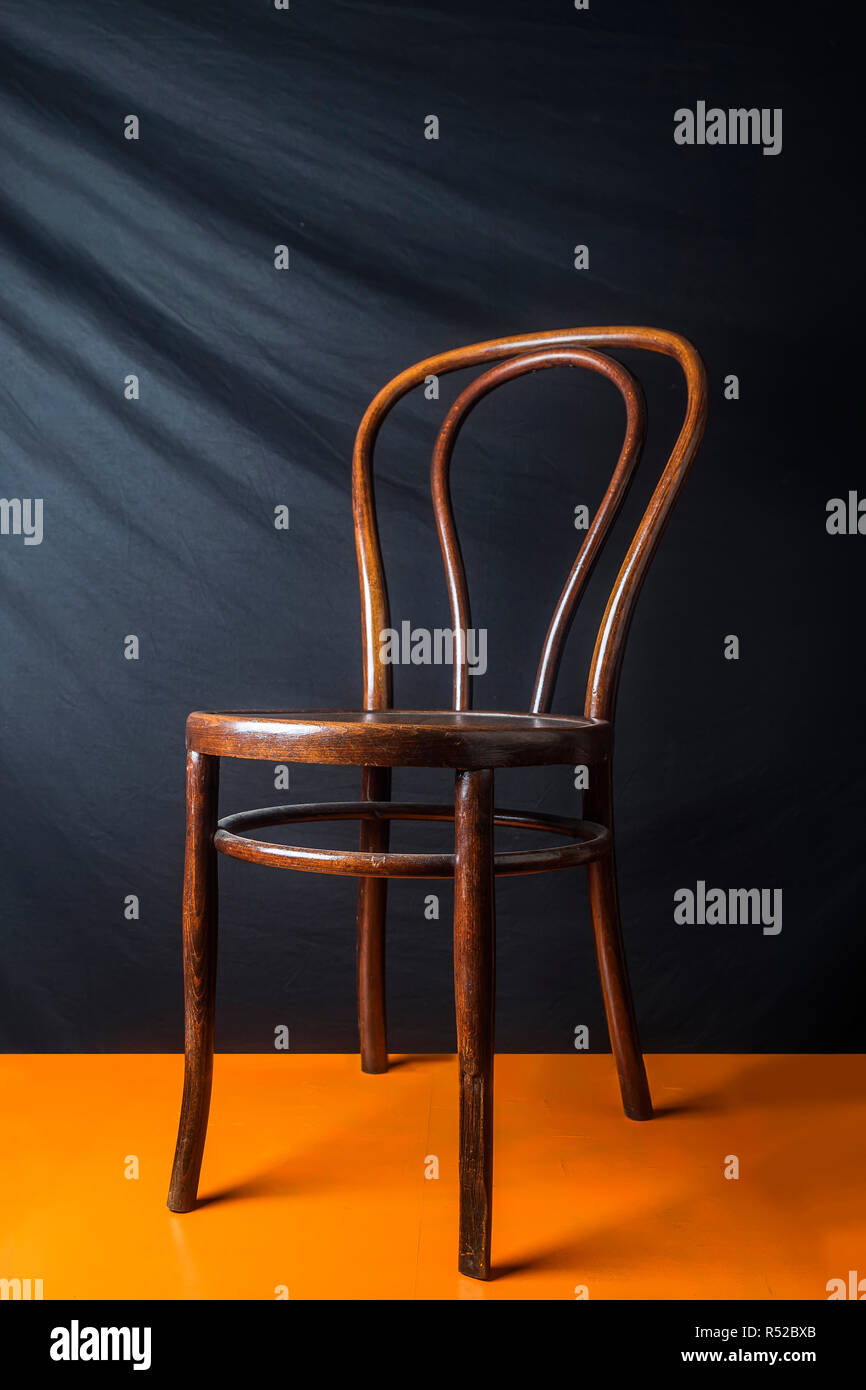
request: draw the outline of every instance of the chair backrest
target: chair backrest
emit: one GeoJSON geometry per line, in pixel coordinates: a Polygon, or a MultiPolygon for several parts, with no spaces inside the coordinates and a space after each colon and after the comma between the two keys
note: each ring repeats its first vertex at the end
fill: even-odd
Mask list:
{"type": "MultiPolygon", "coordinates": [[[[600,373],[618,387],[626,408],[626,430],[617,465],[560,596],[543,645],[532,698],[531,712],[548,713],[564,645],[579,601],[612,524],[624,500],[640,456],[645,434],[646,414],[642,391],[632,375],[602,349],[642,348],[675,358],[684,373],[687,390],[685,417],[674,447],[625,557],[608,600],[596,640],[586,693],[585,714],[593,718],[612,719],[626,637],[640,588],[701,439],[706,419],[707,389],[705,367],[695,348],[679,334],[642,327],[604,327],[556,331],[487,341],[426,358],[395,377],[374,397],[359,426],[353,458],[353,509],[361,591],[365,706],[369,711],[393,708],[392,668],[379,659],[381,634],[390,626],[388,597],[376,516],[373,471],[373,450],[382,422],[397,401],[426,378],[485,363],[497,362],[465,388],[449,411],[435,442],[431,475],[434,512],[445,569],[453,629],[465,633],[471,625],[468,591],[450,495],[449,470],[454,445],[465,419],[480,399],[512,377],[554,366],[580,367],[600,373]]],[[[468,710],[472,704],[465,646],[457,646],[454,668],[453,709],[468,710]]]]}

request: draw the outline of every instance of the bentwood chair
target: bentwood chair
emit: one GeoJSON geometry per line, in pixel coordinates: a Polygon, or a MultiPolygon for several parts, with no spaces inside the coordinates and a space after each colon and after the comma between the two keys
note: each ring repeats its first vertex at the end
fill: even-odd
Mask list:
{"type": "Polygon", "coordinates": [[[614,709],[626,637],[642,582],[700,442],[706,416],[706,375],[698,352],[680,335],[639,326],[548,332],[488,341],[429,357],[399,375],[375,396],[359,427],[353,460],[353,504],[363,623],[364,710],[308,712],[260,710],[191,713],[187,722],[186,841],[183,922],[186,1046],[182,1107],[168,1205],[175,1212],[189,1211],[195,1203],[204,1146],[212,1081],[217,935],[217,855],[221,853],[259,865],[358,877],[358,1005],[362,1070],[371,1074],[388,1070],[385,1015],[385,916],[388,878],[454,878],[454,970],[460,1089],[459,1188],[459,1270],[478,1279],[489,1278],[491,1237],[494,974],[494,877],[586,866],[598,964],[625,1115],[636,1120],[651,1119],[652,1109],[623,950],[615,873],[611,767],[614,709]],[[471,624],[466,578],[450,499],[449,464],[462,424],[480,399],[515,376],[557,366],[583,368],[604,376],[618,388],[625,406],[625,437],[613,475],[560,596],[544,642],[528,713],[472,713],[464,635],[471,624]],[[391,624],[375,509],[371,458],[379,430],[392,405],[429,376],[495,362],[463,390],[448,413],[434,447],[431,478],[434,513],[444,562],[455,641],[452,711],[394,711],[390,666],[379,659],[380,637],[391,624]],[[605,350],[642,348],[674,358],[686,377],[687,405],[680,433],[613,586],[596,640],[582,717],[549,714],[561,654],[578,602],[639,462],[645,431],[645,404],[636,379],[605,350]],[[275,807],[217,818],[219,759],[227,757],[360,766],[361,801],[275,807]],[[550,764],[587,765],[589,781],[581,819],[494,809],[495,769],[550,764]],[[261,827],[344,818],[360,820],[360,849],[353,851],[308,849],[258,840],[249,833],[261,827]],[[453,806],[390,802],[392,767],[454,768],[456,787],[453,806]],[[454,853],[390,853],[391,819],[454,820],[454,853]],[[569,842],[557,847],[495,852],[494,824],[550,832],[569,842]]]}

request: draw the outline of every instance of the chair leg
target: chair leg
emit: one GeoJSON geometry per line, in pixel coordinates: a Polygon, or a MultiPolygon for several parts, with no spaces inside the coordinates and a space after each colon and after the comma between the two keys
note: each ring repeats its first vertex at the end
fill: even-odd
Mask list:
{"type": "Polygon", "coordinates": [[[455,804],[454,938],[455,997],[460,1087],[459,1173],[459,1271],[480,1280],[490,1278],[491,1229],[492,1217],[494,1012],[495,992],[495,911],[493,845],[493,773],[489,770],[457,772],[455,804]]]}
{"type": "MultiPolygon", "coordinates": [[[[357,974],[359,1027],[362,1071],[373,1074],[385,1073],[388,1068],[386,1019],[385,969],[387,878],[360,878],[358,888],[357,936],[357,974]]],[[[390,801],[391,787],[391,768],[364,768],[362,775],[362,800],[390,801]]],[[[361,820],[360,849],[370,851],[387,851],[389,843],[389,821],[361,820]]]]}
{"type": "Polygon", "coordinates": [[[590,787],[584,801],[585,818],[610,827],[611,833],[611,852],[587,866],[589,894],[598,964],[610,1037],[619,1077],[623,1106],[626,1116],[634,1120],[649,1120],[654,1114],[640,1042],[623,943],[616,874],[613,822],[611,766],[609,760],[604,767],[593,768],[590,773],[590,787]]]}
{"type": "Polygon", "coordinates": [[[172,1211],[187,1212],[195,1206],[207,1126],[212,1082],[218,915],[217,852],[212,844],[217,822],[219,758],[189,751],[187,756],[185,869],[183,897],[183,948],[185,1008],[185,1073],[180,1122],[167,1205],[172,1211]]]}

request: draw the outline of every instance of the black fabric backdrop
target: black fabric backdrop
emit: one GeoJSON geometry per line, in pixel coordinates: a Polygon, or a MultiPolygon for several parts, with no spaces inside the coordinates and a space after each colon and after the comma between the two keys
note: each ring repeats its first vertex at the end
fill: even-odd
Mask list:
{"type": "MultiPolygon", "coordinates": [[[[647,1050],[827,1050],[863,1048],[861,612],[864,537],[826,534],[825,502],[863,485],[860,383],[850,359],[861,250],[855,151],[859,112],[839,10],[702,3],[437,3],[206,3],[2,2],[2,497],[45,499],[43,544],[1,535],[4,793],[0,1045],[13,1050],[175,1050],[182,1045],[179,914],[183,831],[184,718],[192,707],[357,707],[361,701],[359,614],[349,491],[352,435],[368,398],[396,371],[431,352],[490,336],[584,325],[640,322],[685,332],[705,355],[712,389],[709,431],[637,609],[620,695],[616,777],[625,934],[647,1050]],[[673,112],[696,104],[783,108],[783,152],[675,145],[673,112]],[[702,879],[710,886],[783,889],[783,928],[676,925],[672,894],[702,879]],[[291,507],[290,531],[274,530],[274,506],[291,507]],[[739,375],[741,399],[724,400],[726,374],[739,375]],[[573,269],[574,245],[589,246],[589,270],[573,269]],[[740,660],[723,659],[728,633],[741,638],[740,660]],[[140,637],[140,660],[123,659],[126,635],[140,637]],[[290,270],[274,269],[275,245],[290,247],[290,270]],[[140,377],[140,400],[124,399],[127,375],[140,377]],[[139,116],[140,139],[123,138],[127,115],[139,116]],[[440,119],[439,141],[423,138],[429,114],[440,119]],[[129,894],[140,897],[140,919],[123,916],[129,894]]],[[[458,448],[454,484],[477,624],[490,630],[490,672],[476,681],[476,708],[524,708],[551,608],[577,547],[573,506],[599,500],[619,444],[620,406],[604,382],[552,371],[508,386],[478,409],[458,448]]],[[[354,882],[261,870],[223,860],[218,1048],[267,1051],[284,1023],[295,1050],[354,1050],[354,882]]],[[[580,872],[499,884],[498,1045],[503,1050],[568,1050],[581,1023],[595,1051],[608,1046],[592,951],[584,877],[580,872]]],[[[459,378],[448,378],[437,403],[413,392],[382,434],[378,492],[395,622],[449,625],[428,494],[429,446],[459,378]]],[[[388,1009],[395,1051],[453,1047],[448,884],[402,882],[391,887],[388,1009]],[[441,894],[440,920],[425,920],[424,897],[441,894]]],[[[685,397],[673,363],[628,353],[648,392],[651,424],[645,462],[572,634],[554,709],[581,712],[587,660],[606,594],[675,433],[685,397]]],[[[222,811],[286,801],[357,797],[356,770],[293,767],[289,793],[275,791],[272,764],[224,764],[222,811]]],[[[502,775],[500,802],[577,810],[569,768],[502,775]]],[[[449,672],[410,667],[395,674],[399,703],[448,706],[449,672]]],[[[396,777],[399,796],[448,795],[450,776],[418,772],[396,777]]],[[[447,829],[411,825],[394,835],[397,847],[445,845],[447,829]]],[[[294,831],[312,844],[352,844],[354,825],[294,831]]]]}

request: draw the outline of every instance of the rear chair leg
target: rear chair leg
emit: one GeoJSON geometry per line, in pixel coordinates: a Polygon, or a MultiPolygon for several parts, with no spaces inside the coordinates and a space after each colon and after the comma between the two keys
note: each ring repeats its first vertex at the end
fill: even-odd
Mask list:
{"type": "Polygon", "coordinates": [[[590,770],[590,787],[584,799],[584,813],[587,819],[609,827],[611,834],[610,852],[587,866],[589,894],[598,964],[611,1042],[619,1077],[624,1113],[633,1120],[648,1120],[654,1116],[640,1041],[623,945],[616,873],[613,822],[611,765],[608,761],[603,765],[590,770]]]}
{"type": "Polygon", "coordinates": [[[493,839],[493,773],[489,770],[457,772],[455,803],[454,942],[455,995],[460,1089],[459,1185],[459,1271],[480,1280],[490,1278],[492,1206],[494,1009],[495,995],[495,917],[493,839]]]}
{"type": "Polygon", "coordinates": [[[187,757],[186,790],[186,840],[183,900],[183,948],[185,1008],[185,1074],[180,1121],[167,1206],[174,1212],[188,1212],[195,1205],[207,1127],[212,1081],[218,916],[217,853],[212,842],[217,825],[219,758],[188,751],[187,757]]]}

